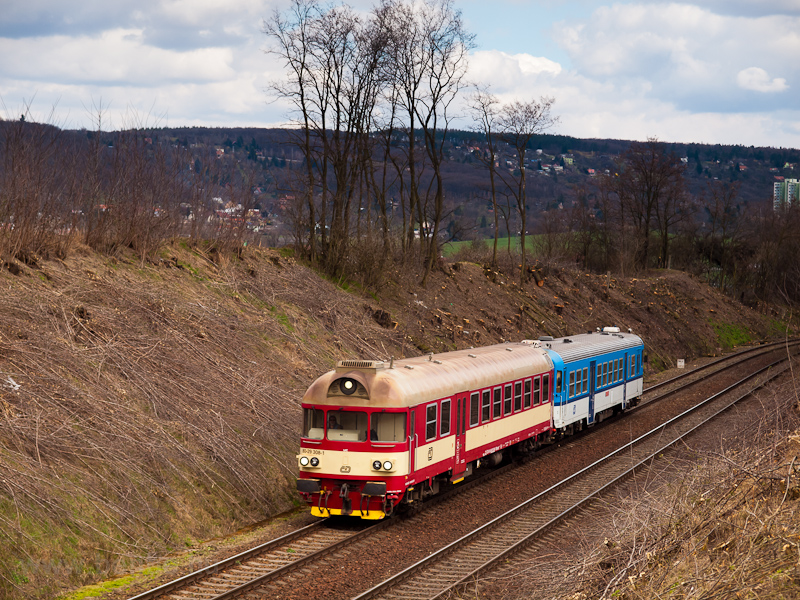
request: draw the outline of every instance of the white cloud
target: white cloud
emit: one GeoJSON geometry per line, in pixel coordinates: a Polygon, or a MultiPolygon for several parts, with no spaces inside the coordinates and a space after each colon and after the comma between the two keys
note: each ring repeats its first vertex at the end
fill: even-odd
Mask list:
{"type": "MultiPolygon", "coordinates": [[[[800,17],[771,15],[754,17],[722,15],[705,8],[685,3],[638,3],[601,6],[584,21],[561,22],[554,27],[553,36],[567,53],[576,72],[587,78],[612,83],[615,87],[646,82],[650,85],[649,97],[673,103],[678,109],[693,112],[743,112],[764,110],[764,106],[753,104],[748,92],[754,89],[761,91],[779,91],[800,77],[800,61],[789,59],[800,55],[800,17]],[[770,80],[748,70],[755,62],[766,72],[780,72],[782,77],[770,80]]],[[[794,100],[787,95],[773,94],[769,108],[793,108],[794,100]]]]}
{"type": "Polygon", "coordinates": [[[750,67],[739,72],[736,77],[737,84],[743,89],[766,93],[780,92],[785,91],[788,87],[784,78],[775,78],[771,79],[768,73],[763,69],[756,67],[750,67]]]}
{"type": "Polygon", "coordinates": [[[469,72],[468,76],[473,81],[491,85],[495,92],[500,93],[513,89],[523,89],[544,80],[551,79],[563,71],[561,65],[546,58],[533,56],[528,54],[519,54],[511,55],[498,50],[476,51],[470,56],[469,72]]]}

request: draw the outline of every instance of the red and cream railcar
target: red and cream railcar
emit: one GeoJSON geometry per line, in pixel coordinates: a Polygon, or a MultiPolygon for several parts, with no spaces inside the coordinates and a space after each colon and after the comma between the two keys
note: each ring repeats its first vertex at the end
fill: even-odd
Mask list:
{"type": "Polygon", "coordinates": [[[531,448],[552,431],[551,402],[552,361],[539,342],[525,341],[387,362],[348,360],[338,362],[336,369],[318,378],[307,391],[302,401],[304,420],[299,459],[298,489],[316,516],[352,515],[368,519],[380,519],[391,513],[397,504],[414,502],[439,491],[441,485],[459,482],[483,463],[499,464],[505,450],[520,443],[531,448]]]}

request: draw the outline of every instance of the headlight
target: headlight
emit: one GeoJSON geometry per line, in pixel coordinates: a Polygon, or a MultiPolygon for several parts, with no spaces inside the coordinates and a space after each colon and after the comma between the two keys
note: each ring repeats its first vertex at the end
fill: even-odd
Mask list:
{"type": "Polygon", "coordinates": [[[382,465],[380,460],[375,460],[372,465],[373,469],[376,470],[380,470],[382,465]]]}
{"type": "Polygon", "coordinates": [[[393,469],[393,463],[390,461],[385,461],[383,464],[383,469],[388,471],[393,469]]]}
{"type": "Polygon", "coordinates": [[[312,459],[311,457],[310,463],[312,467],[317,467],[319,464],[319,460],[317,457],[313,457],[312,459]]]}
{"type": "Polygon", "coordinates": [[[302,456],[299,461],[301,466],[305,467],[309,465],[309,458],[306,456],[302,456]]]}
{"type": "Polygon", "coordinates": [[[349,379],[343,379],[340,383],[340,389],[343,394],[348,395],[352,395],[356,391],[357,387],[356,381],[349,379]]]}

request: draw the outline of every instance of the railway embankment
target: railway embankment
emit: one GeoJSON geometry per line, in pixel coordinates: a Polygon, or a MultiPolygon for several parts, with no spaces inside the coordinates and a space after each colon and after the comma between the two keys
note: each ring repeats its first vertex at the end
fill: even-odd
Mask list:
{"type": "MultiPolygon", "coordinates": [[[[515,277],[468,262],[444,263],[421,289],[416,275],[398,268],[379,290],[364,290],[346,282],[325,280],[286,251],[250,248],[231,254],[195,249],[176,241],[153,263],[122,254],[114,258],[81,250],[60,261],[6,262],[0,270],[0,579],[0,596],[10,598],[53,598],[71,588],[119,576],[172,554],[206,555],[223,542],[202,543],[295,508],[295,457],[300,416],[299,402],[307,385],[341,358],[403,357],[546,335],[567,335],[610,325],[632,329],[645,339],[651,377],[677,363],[720,354],[731,347],[787,334],[782,311],[766,307],[758,311],[740,305],[685,273],[666,271],[625,278],[544,267],[523,287],[515,277]]],[[[106,587],[129,585],[133,578],[124,576],[106,587]]],[[[146,575],[152,578],[165,569],[162,563],[146,575]]]]}

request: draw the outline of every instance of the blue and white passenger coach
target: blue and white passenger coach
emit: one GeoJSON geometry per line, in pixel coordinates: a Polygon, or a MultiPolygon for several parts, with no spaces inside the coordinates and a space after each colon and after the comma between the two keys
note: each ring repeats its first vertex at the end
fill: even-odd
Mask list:
{"type": "Polygon", "coordinates": [[[606,327],[602,331],[555,339],[549,338],[539,338],[553,361],[555,373],[555,380],[552,413],[553,427],[557,432],[568,435],[637,403],[643,391],[643,375],[642,362],[644,346],[640,337],[631,333],[621,333],[619,327],[606,327]]]}

